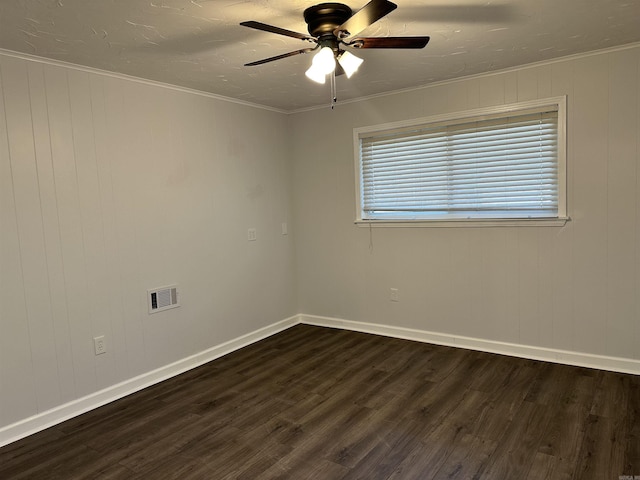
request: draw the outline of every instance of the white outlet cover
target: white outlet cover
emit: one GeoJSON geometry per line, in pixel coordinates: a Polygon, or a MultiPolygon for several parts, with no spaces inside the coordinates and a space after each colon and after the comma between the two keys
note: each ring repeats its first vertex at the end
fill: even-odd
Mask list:
{"type": "Polygon", "coordinates": [[[94,349],[95,355],[100,355],[106,353],[106,341],[104,336],[97,336],[99,337],[94,337],[94,349]]]}

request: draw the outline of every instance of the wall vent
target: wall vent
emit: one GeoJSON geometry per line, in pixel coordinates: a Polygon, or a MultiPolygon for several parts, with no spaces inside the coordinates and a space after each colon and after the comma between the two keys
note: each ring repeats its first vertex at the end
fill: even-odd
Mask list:
{"type": "Polygon", "coordinates": [[[161,287],[153,289],[147,290],[148,294],[148,302],[149,314],[150,314],[169,309],[179,307],[177,285],[170,285],[172,286],[161,287]]]}

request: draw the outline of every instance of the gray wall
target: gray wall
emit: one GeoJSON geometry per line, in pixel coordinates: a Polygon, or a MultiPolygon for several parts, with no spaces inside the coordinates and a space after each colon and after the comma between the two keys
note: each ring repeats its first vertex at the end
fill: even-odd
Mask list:
{"type": "Polygon", "coordinates": [[[630,48],[431,86],[427,88],[337,106],[335,110],[301,112],[291,117],[294,187],[299,311],[308,314],[504,342],[640,360],[640,47],[630,48]],[[568,208],[572,221],[562,227],[436,228],[365,228],[355,226],[353,128],[395,121],[562,95],[568,96],[568,208]],[[398,288],[400,302],[389,301],[389,288],[398,288]]]}
{"type": "Polygon", "coordinates": [[[640,360],[640,47],[629,48],[443,84],[292,115],[247,106],[207,96],[86,71],[0,55],[0,428],[60,406],[300,313],[505,342],[640,360]],[[568,199],[571,221],[564,227],[428,228],[364,228],[355,226],[353,128],[381,123],[560,95],[568,95],[568,199]],[[177,282],[181,290],[182,307],[148,316],[145,290],[177,282]],[[108,353],[95,357],[91,338],[106,334],[108,353]],[[247,242],[247,228],[257,228],[258,241],[247,242]],[[400,303],[388,301],[391,287],[399,289],[400,303]],[[281,222],[289,223],[290,235],[281,235],[281,222]]]}
{"type": "Polygon", "coordinates": [[[9,424],[139,375],[296,314],[292,244],[293,235],[281,236],[281,222],[290,222],[290,169],[287,158],[286,115],[174,89],[2,55],[0,65],[0,426],[9,424]],[[147,313],[146,290],[175,283],[179,284],[182,307],[151,315],[147,313]],[[107,354],[94,356],[93,336],[106,335],[107,354]],[[257,228],[258,241],[247,242],[247,228],[257,228]]]}

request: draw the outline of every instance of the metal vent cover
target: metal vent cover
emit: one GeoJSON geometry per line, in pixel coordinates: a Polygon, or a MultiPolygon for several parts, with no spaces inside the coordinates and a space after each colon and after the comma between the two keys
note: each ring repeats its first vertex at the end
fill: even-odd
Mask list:
{"type": "Polygon", "coordinates": [[[177,285],[169,285],[171,286],[160,287],[147,290],[148,296],[148,310],[149,314],[155,313],[180,306],[178,299],[178,292],[177,285]]]}

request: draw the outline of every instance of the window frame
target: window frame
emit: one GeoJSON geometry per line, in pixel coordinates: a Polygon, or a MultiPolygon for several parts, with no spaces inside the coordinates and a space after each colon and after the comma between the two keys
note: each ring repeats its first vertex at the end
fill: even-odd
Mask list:
{"type": "Polygon", "coordinates": [[[549,98],[475,109],[369,126],[357,127],[353,129],[355,175],[356,225],[365,226],[434,227],[504,226],[563,226],[569,219],[567,212],[567,138],[566,134],[567,110],[567,96],[549,98]],[[377,133],[384,134],[412,128],[434,126],[487,120],[509,116],[548,111],[557,110],[558,120],[557,146],[558,190],[558,215],[550,217],[485,217],[481,215],[463,218],[458,217],[438,218],[423,216],[396,218],[368,218],[363,210],[363,199],[361,145],[361,138],[370,136],[377,133]]]}

